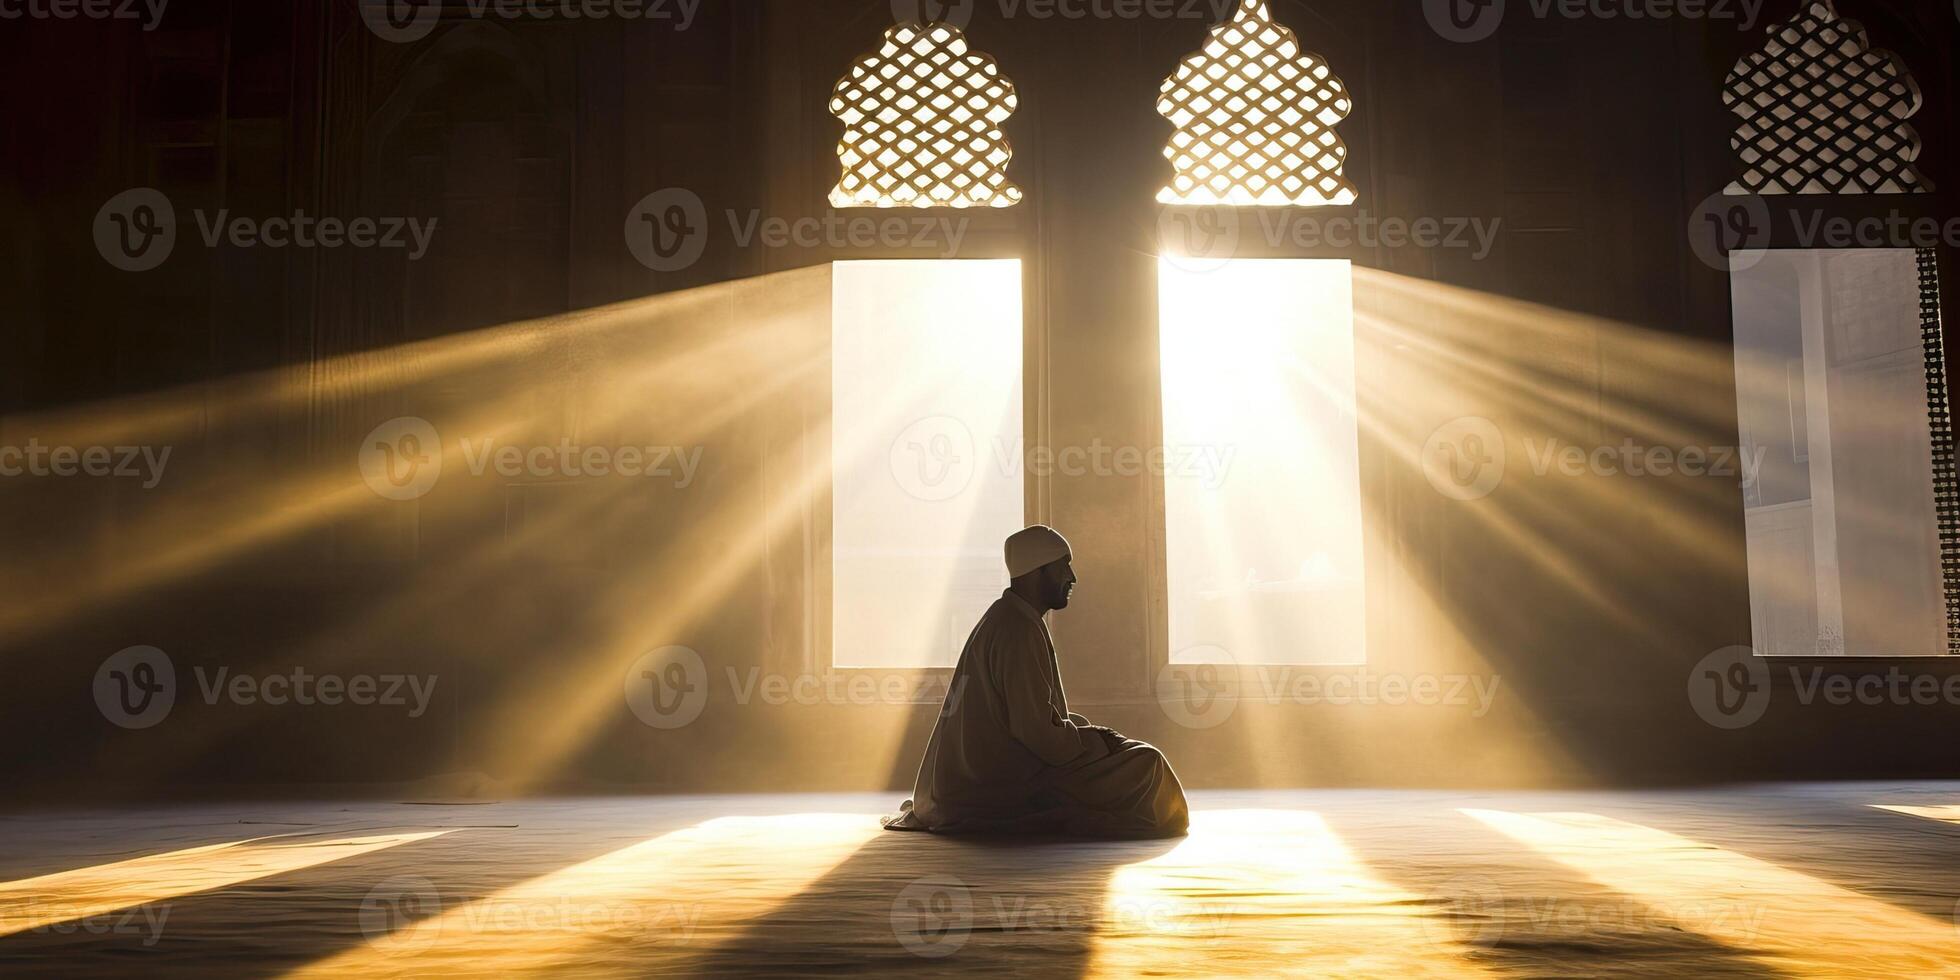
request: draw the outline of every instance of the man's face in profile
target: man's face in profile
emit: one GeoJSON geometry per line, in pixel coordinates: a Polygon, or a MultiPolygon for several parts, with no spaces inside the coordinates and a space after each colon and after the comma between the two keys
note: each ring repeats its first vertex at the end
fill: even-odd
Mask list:
{"type": "Polygon", "coordinates": [[[1070,593],[1077,579],[1072,567],[1070,558],[1065,557],[1040,568],[1037,572],[1041,595],[1045,605],[1052,609],[1063,609],[1068,605],[1070,593]]]}

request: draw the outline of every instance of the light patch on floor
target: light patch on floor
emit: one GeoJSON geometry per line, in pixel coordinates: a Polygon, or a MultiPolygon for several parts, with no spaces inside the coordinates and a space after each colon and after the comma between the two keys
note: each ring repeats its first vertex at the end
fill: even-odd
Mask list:
{"type": "Polygon", "coordinates": [[[1873,808],[1953,824],[1960,824],[1960,804],[1928,806],[1885,804],[1873,804],[1873,808]]]}
{"type": "Polygon", "coordinates": [[[444,830],[334,838],[286,835],[207,845],[0,883],[0,937],[72,921],[96,919],[123,910],[287,873],[365,853],[440,836],[444,830]]]}
{"type": "Polygon", "coordinates": [[[1960,937],[1952,923],[1913,913],[1804,874],[1719,847],[1649,827],[1585,812],[1521,813],[1466,808],[1465,813],[1616,890],[1654,906],[1683,927],[1753,956],[1782,975],[1816,977],[1933,975],[1960,965],[1960,937]]]}
{"type": "Polygon", "coordinates": [[[549,976],[574,968],[583,975],[631,977],[677,965],[797,892],[881,830],[874,816],[809,812],[782,816],[735,816],[715,818],[460,904],[442,901],[439,889],[425,879],[402,882],[378,917],[372,900],[364,927],[370,941],[344,954],[294,972],[295,977],[549,976]]]}
{"type": "Polygon", "coordinates": [[[438,806],[361,802],[133,808],[0,816],[1,975],[106,977],[705,976],[1258,976],[1727,977],[1960,975],[1960,876],[1960,783],[1777,785],[1678,792],[1233,791],[1192,793],[1193,834],[1171,841],[986,840],[881,832],[875,817],[896,807],[900,794],[620,797],[438,806]],[[293,836],[246,837],[244,826],[293,828],[293,836]]]}
{"type": "Polygon", "coordinates": [[[1435,921],[1419,895],[1379,879],[1311,812],[1264,808],[1194,812],[1190,836],[1165,855],[1120,868],[1111,878],[1106,915],[1091,958],[1091,976],[1119,978],[1145,975],[1172,963],[1197,961],[1207,975],[1268,977],[1288,973],[1321,977],[1437,977],[1486,975],[1457,942],[1449,925],[1435,921]]]}

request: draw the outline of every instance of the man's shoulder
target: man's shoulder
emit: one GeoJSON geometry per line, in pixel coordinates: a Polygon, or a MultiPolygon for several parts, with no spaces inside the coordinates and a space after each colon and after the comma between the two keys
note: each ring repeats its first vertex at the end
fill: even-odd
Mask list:
{"type": "Polygon", "coordinates": [[[1041,622],[1031,612],[1023,601],[1011,595],[1004,595],[994,601],[980,618],[975,631],[976,636],[983,635],[1018,639],[1030,636],[1038,636],[1041,632],[1041,622]]]}

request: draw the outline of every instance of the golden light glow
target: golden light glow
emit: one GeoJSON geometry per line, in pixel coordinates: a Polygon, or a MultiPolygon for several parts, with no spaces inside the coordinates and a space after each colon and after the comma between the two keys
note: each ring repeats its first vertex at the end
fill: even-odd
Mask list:
{"type": "Polygon", "coordinates": [[[833,267],[831,429],[832,662],[841,666],[952,667],[969,630],[1008,583],[1000,558],[1000,541],[1024,525],[1024,470],[1018,463],[1023,437],[1021,277],[1019,261],[910,261],[840,262],[833,267]]]}
{"type": "Polygon", "coordinates": [[[1870,804],[1873,808],[1945,823],[1960,824],[1960,804],[1930,805],[1912,805],[1870,804]]]}
{"type": "Polygon", "coordinates": [[[1194,811],[1190,836],[1164,855],[1120,868],[1111,879],[1104,921],[1094,938],[1088,975],[1113,978],[1180,973],[1211,976],[1422,977],[1480,976],[1485,973],[1451,937],[1448,929],[1425,919],[1432,914],[1418,896],[1392,886],[1371,872],[1315,813],[1280,809],[1194,811]]]}
{"type": "Polygon", "coordinates": [[[235,885],[405,844],[439,837],[450,831],[426,831],[331,838],[279,836],[208,845],[8,882],[0,885],[0,936],[235,885]]]}
{"type": "Polygon", "coordinates": [[[684,964],[736,936],[746,923],[795,895],[881,831],[875,815],[808,813],[780,816],[734,816],[712,819],[461,903],[443,895],[441,914],[394,923],[395,928],[349,951],[291,972],[296,977],[552,976],[575,967],[579,975],[631,977],[683,970],[684,964]]]}
{"type": "MultiPolygon", "coordinates": [[[[378,398],[473,384],[497,393],[465,404],[440,420],[447,431],[441,460],[452,472],[463,467],[464,441],[502,440],[536,424],[534,394],[510,383],[510,377],[571,344],[636,351],[607,376],[606,413],[587,421],[603,427],[629,411],[652,422],[683,418],[697,432],[710,432],[770,389],[768,384],[747,385],[709,414],[638,402],[632,395],[658,385],[671,396],[675,377],[796,356],[796,344],[782,335],[783,321],[757,317],[748,332],[718,336],[691,348],[670,349],[662,328],[678,322],[711,321],[728,312],[732,297],[765,282],[789,283],[808,275],[791,273],[493,327],[461,335],[326,359],[307,372],[275,370],[169,391],[7,419],[50,445],[125,444],[175,448],[180,470],[186,441],[215,445],[251,437],[249,426],[315,403],[361,394],[378,398]]],[[[350,463],[360,434],[385,416],[366,419],[321,458],[273,474],[224,468],[213,486],[193,485],[174,475],[145,496],[145,508],[115,526],[113,562],[94,549],[76,548],[59,526],[51,542],[16,540],[11,561],[0,563],[0,627],[11,633],[44,634],[161,582],[205,573],[284,545],[295,536],[383,506],[350,463]]]]}
{"type": "Polygon", "coordinates": [[[1167,466],[1163,475],[1171,662],[1176,663],[1357,664],[1367,662],[1361,499],[1357,434],[1351,267],[1346,260],[1236,260],[1203,272],[1168,257],[1159,261],[1163,432],[1167,458],[1194,459],[1200,466],[1167,466]]]}
{"type": "Polygon", "coordinates": [[[1927,917],[1790,869],[1667,832],[1603,816],[1583,812],[1520,813],[1465,808],[1464,813],[1603,884],[1667,913],[1676,923],[1751,956],[1784,976],[1930,976],[1950,969],[1955,948],[1953,923],[1927,917]]]}

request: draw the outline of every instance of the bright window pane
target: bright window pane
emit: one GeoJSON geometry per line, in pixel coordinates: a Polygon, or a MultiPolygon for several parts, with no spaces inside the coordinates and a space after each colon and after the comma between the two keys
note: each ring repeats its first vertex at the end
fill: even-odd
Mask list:
{"type": "Polygon", "coordinates": [[[833,266],[833,662],[840,667],[951,667],[978,617],[1007,584],[1000,550],[1004,537],[1023,526],[1024,494],[1018,458],[1023,436],[1021,287],[1019,261],[910,260],[843,262],[833,266]]]}
{"type": "Polygon", "coordinates": [[[1230,459],[1221,477],[1193,476],[1167,466],[1165,506],[1171,662],[1231,661],[1276,664],[1358,664],[1366,660],[1350,264],[1343,260],[1237,260],[1203,272],[1166,258],[1160,261],[1160,325],[1165,444],[1170,460],[1195,449],[1230,459]]]}
{"type": "Polygon", "coordinates": [[[1936,655],[1946,653],[1944,598],[1931,462],[1925,357],[1921,343],[1915,253],[1909,249],[1771,250],[1749,268],[1731,271],[1739,425],[1745,454],[1756,475],[1743,485],[1753,641],[1758,652],[1777,655],[1936,655]]]}

